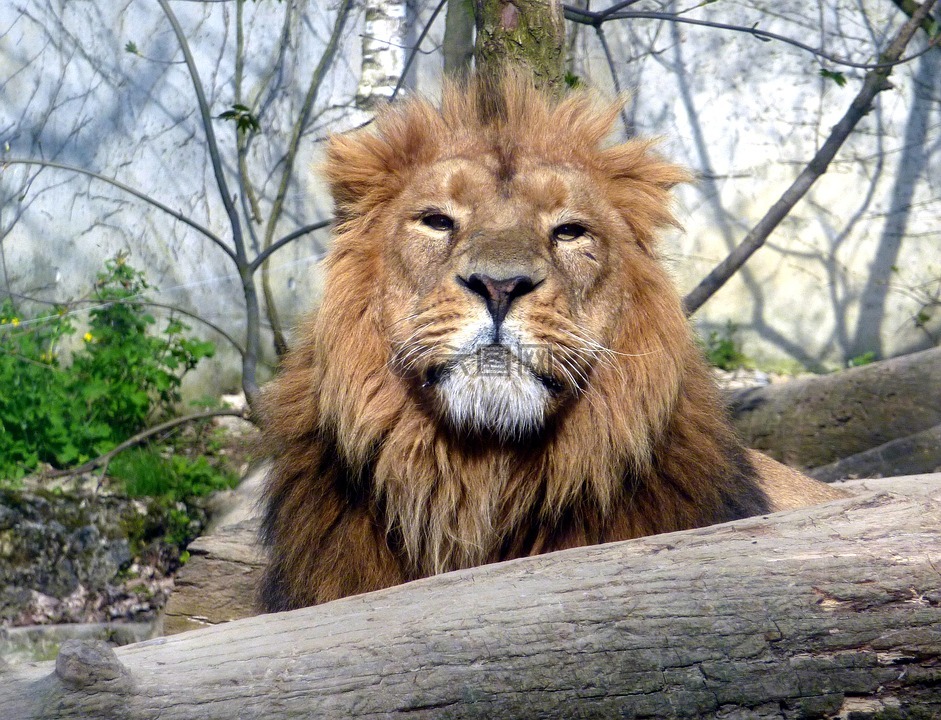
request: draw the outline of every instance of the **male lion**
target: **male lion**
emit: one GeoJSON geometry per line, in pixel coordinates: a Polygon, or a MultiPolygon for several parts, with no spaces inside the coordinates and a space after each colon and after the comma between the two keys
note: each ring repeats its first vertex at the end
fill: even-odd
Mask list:
{"type": "Polygon", "coordinates": [[[307,606],[450,570],[567,548],[695,527],[830,499],[838,493],[742,447],[731,429],[676,292],[655,254],[655,233],[672,222],[669,190],[688,174],[654,154],[647,140],[602,147],[619,110],[617,104],[600,105],[584,92],[551,100],[520,79],[508,79],[487,98],[480,84],[447,88],[440,109],[417,99],[386,109],[369,129],[331,139],[325,165],[338,216],[321,308],[303,325],[297,345],[264,396],[263,424],[273,463],[267,482],[263,534],[271,553],[260,596],[268,612],[307,606]]]}

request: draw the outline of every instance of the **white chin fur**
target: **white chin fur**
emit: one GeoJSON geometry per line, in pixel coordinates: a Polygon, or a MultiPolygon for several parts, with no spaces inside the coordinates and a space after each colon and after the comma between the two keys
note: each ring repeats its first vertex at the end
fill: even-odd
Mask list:
{"type": "Polygon", "coordinates": [[[455,368],[439,381],[436,389],[446,415],[453,426],[460,430],[475,432],[490,432],[504,439],[516,439],[542,428],[550,395],[544,385],[525,370],[515,366],[512,372],[492,375],[455,368]]]}

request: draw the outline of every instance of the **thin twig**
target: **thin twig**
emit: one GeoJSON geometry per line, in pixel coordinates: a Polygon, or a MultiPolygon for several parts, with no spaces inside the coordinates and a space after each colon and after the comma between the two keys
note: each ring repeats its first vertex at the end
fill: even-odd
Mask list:
{"type": "MultiPolygon", "coordinates": [[[[234,123],[238,172],[238,180],[243,211],[247,220],[246,224],[252,244],[253,249],[256,254],[262,250],[255,229],[255,223],[261,223],[261,210],[248,173],[247,152],[250,135],[253,131],[240,129],[238,123],[234,123]]],[[[244,31],[243,2],[238,2],[236,6],[236,39],[234,93],[234,105],[244,105],[242,87],[244,75],[244,31]]]]}
{"type": "Polygon", "coordinates": [[[604,10],[598,11],[599,14],[605,17],[624,9],[625,8],[635,4],[641,0],[624,0],[604,10]]]}
{"type": "Polygon", "coordinates": [[[182,213],[173,209],[139,190],[125,184],[117,180],[83,168],[62,163],[42,160],[14,159],[5,159],[0,162],[0,168],[6,165],[34,165],[64,170],[88,176],[113,186],[144,201],[196,230],[224,251],[231,259],[235,260],[235,255],[232,249],[220,238],[207,228],[201,225],[182,213]]]}
{"type": "MultiPolygon", "coordinates": [[[[614,86],[616,93],[620,96],[622,92],[621,86],[616,66],[602,26],[601,23],[594,28],[608,63],[614,86]]],[[[626,113],[623,101],[620,108],[620,115],[624,128],[625,132],[628,136],[633,134],[633,129],[630,124],[626,113]]]]}
{"type": "MultiPolygon", "coordinates": [[[[888,62],[868,72],[859,92],[842,118],[833,128],[827,139],[812,159],[780,198],[746,236],[741,243],[684,298],[685,311],[690,315],[700,308],[764,243],[780,222],[784,219],[820,176],[824,174],[839,149],[853,131],[859,121],[869,112],[876,95],[892,86],[887,80],[894,63],[888,62]]],[[[886,50],[880,57],[890,61],[900,56],[928,13],[935,0],[927,0],[909,20],[902,26],[886,50]]]]}
{"type": "Polygon", "coordinates": [[[211,115],[201,79],[184,32],[175,15],[169,6],[168,0],[158,0],[173,30],[183,55],[192,82],[207,143],[207,148],[222,202],[232,227],[233,239],[237,258],[245,259],[245,250],[242,237],[240,220],[225,178],[218,144],[215,134],[211,115]]]}
{"type": "Polygon", "coordinates": [[[110,451],[77,467],[59,470],[53,470],[46,475],[51,478],[75,475],[89,472],[106,465],[118,454],[130,448],[140,444],[152,437],[166,431],[185,424],[215,417],[229,416],[238,417],[248,422],[254,423],[250,414],[250,410],[240,410],[229,408],[205,411],[173,419],[165,422],[141,432],[123,442],[110,451]]]}
{"type": "Polygon", "coordinates": [[[304,226],[292,232],[273,243],[256,257],[249,266],[252,272],[272,255],[286,245],[303,236],[315,231],[330,226],[334,221],[333,217],[325,220],[304,226]]]}
{"type": "Polygon", "coordinates": [[[835,56],[789,37],[752,27],[735,25],[685,17],[674,13],[647,11],[636,11],[616,12],[587,10],[564,4],[564,15],[567,20],[597,27],[607,21],[630,19],[651,19],[685,24],[743,33],[764,41],[778,41],[799,48],[834,64],[865,70],[883,70],[912,61],[931,49],[930,47],[904,58],[899,58],[890,62],[868,63],[859,63],[835,56]]]}
{"type": "Polygon", "coordinates": [[[240,355],[244,355],[244,350],[236,340],[224,330],[216,324],[208,320],[197,314],[177,306],[151,301],[140,301],[143,306],[156,307],[178,313],[201,323],[217,333],[233,346],[240,355]]]}

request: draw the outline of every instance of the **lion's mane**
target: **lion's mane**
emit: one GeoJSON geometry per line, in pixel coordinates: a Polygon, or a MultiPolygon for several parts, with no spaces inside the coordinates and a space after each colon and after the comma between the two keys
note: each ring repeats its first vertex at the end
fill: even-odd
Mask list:
{"type": "Polygon", "coordinates": [[[321,308],[305,322],[278,378],[265,391],[262,414],[264,438],[273,460],[266,488],[263,534],[271,555],[261,594],[264,608],[274,611],[310,605],[444,571],[559,549],[694,527],[765,512],[770,503],[756,482],[754,466],[731,430],[674,288],[655,255],[655,234],[672,221],[669,190],[687,174],[655,154],[644,140],[603,147],[619,109],[580,92],[558,101],[546,97],[524,82],[510,79],[500,90],[500,113],[482,118],[479,86],[447,88],[440,107],[416,98],[382,111],[371,129],[331,139],[325,164],[338,215],[321,308]],[[382,246],[396,240],[387,206],[411,180],[414,170],[448,157],[489,155],[510,166],[520,156],[583,169],[624,219],[636,243],[614,293],[629,294],[634,310],[620,317],[607,361],[592,367],[590,380],[537,436],[519,444],[454,432],[420,400],[410,380],[395,370],[388,329],[379,310],[392,292],[382,246]]]}

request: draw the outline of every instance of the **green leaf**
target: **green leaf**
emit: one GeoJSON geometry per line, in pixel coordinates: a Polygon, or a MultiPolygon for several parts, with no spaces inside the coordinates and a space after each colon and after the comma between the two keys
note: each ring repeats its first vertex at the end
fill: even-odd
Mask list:
{"type": "Polygon", "coordinates": [[[240,103],[232,104],[231,109],[223,112],[217,116],[217,119],[230,120],[236,122],[236,127],[239,132],[256,132],[260,131],[260,124],[255,116],[251,113],[250,108],[240,103]]]}
{"type": "Polygon", "coordinates": [[[840,71],[831,71],[821,67],[819,73],[822,77],[833,80],[837,85],[841,87],[845,86],[847,81],[845,76],[840,71]]]}
{"type": "Polygon", "coordinates": [[[136,55],[140,55],[139,49],[133,41],[128,41],[125,46],[125,51],[130,54],[136,55]]]}
{"type": "Polygon", "coordinates": [[[876,361],[876,355],[874,351],[869,351],[848,360],[847,367],[858,367],[870,364],[876,361]]]}

